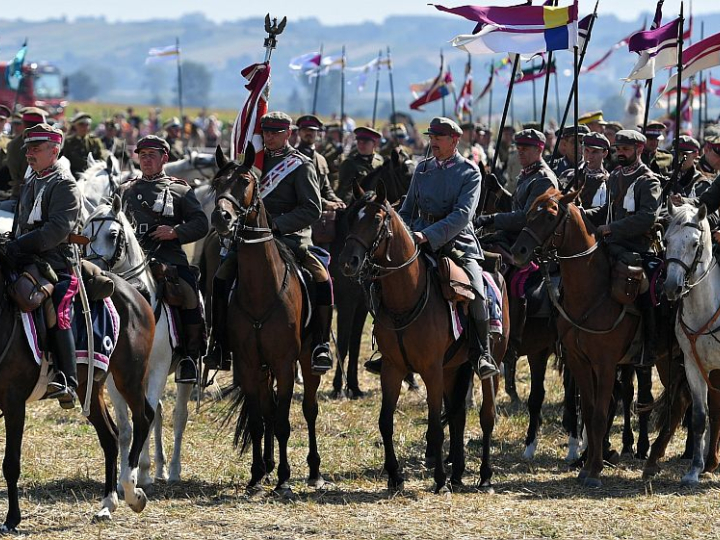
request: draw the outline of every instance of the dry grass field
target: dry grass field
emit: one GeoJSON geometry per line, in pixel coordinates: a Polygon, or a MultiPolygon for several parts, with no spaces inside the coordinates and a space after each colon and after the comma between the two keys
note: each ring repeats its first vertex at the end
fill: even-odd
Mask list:
{"type": "MultiPolygon", "coordinates": [[[[290,455],[295,501],[279,500],[269,492],[248,498],[244,488],[249,472],[250,456],[239,456],[233,448],[230,428],[219,428],[225,403],[206,403],[200,414],[192,413],[186,433],[182,483],[171,485],[160,481],[149,490],[150,501],[145,511],[137,516],[122,502],[110,524],[92,524],[92,514],[99,509],[102,487],[102,459],[93,431],[77,410],[67,415],[53,402],[30,406],[24,444],[20,503],[25,518],[20,526],[21,537],[63,539],[105,538],[110,539],[325,539],[554,538],[719,538],[720,484],[715,476],[704,479],[697,489],[680,488],[679,479],[688,463],[678,459],[683,441],[676,436],[665,461],[663,474],[648,485],[641,480],[642,462],[625,460],[616,469],[606,469],[603,488],[589,492],[576,485],[575,472],[563,463],[565,439],[561,429],[560,378],[549,370],[548,395],[537,458],[528,463],[521,460],[527,417],[523,407],[514,410],[502,393],[494,439],[495,493],[478,492],[473,486],[479,475],[479,427],[476,413],[470,413],[467,434],[468,466],[465,491],[440,496],[432,493],[432,473],[423,467],[425,416],[424,392],[403,392],[395,419],[398,454],[407,476],[404,493],[390,496],[382,471],[383,453],[377,426],[380,396],[379,379],[363,372],[361,382],[369,396],[357,401],[330,399],[331,381],[327,376],[320,394],[319,443],[327,486],[318,492],[305,486],[306,435],[299,400],[293,405],[290,455]]],[[[526,399],[529,386],[527,363],[522,359],[518,372],[520,394],[526,399]]],[[[168,406],[174,402],[174,384],[169,384],[168,406]]],[[[616,447],[620,444],[619,423],[612,437],[616,447]]],[[[166,429],[166,443],[169,448],[172,432],[166,429]]],[[[4,486],[0,495],[6,502],[4,486]]],[[[4,447],[4,429],[0,434],[4,447]]]]}

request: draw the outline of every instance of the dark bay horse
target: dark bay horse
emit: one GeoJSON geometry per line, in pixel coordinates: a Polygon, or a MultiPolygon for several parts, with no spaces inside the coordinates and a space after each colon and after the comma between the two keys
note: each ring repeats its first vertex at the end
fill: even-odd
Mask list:
{"type": "Polygon", "coordinates": [[[252,462],[249,489],[255,489],[274,466],[273,436],[277,437],[279,448],[278,480],[275,491],[283,495],[291,495],[291,490],[287,482],[290,476],[287,448],[290,432],[289,417],[295,379],[296,364],[299,358],[304,380],[303,413],[308,424],[309,448],[307,459],[310,470],[308,483],[319,488],[323,484],[315,428],[318,411],[317,390],[321,379],[310,370],[310,336],[304,331],[306,312],[303,306],[303,293],[294,256],[273,236],[262,200],[259,194],[256,178],[250,169],[254,160],[254,150],[249,146],[243,163],[228,160],[218,146],[216,154],[219,170],[212,184],[216,194],[216,209],[213,213],[213,224],[220,236],[229,236],[234,240],[237,271],[237,285],[230,297],[227,316],[228,342],[233,355],[233,369],[238,397],[233,408],[240,408],[235,434],[235,442],[243,451],[252,443],[252,462]]]}
{"type": "MultiPolygon", "coordinates": [[[[139,457],[155,413],[144,395],[148,362],[154,334],[154,318],[151,308],[139,293],[121,278],[113,277],[115,289],[112,299],[120,317],[120,332],[118,342],[110,358],[109,371],[131,410],[133,427],[132,443],[129,455],[129,468],[121,479],[126,501],[134,511],[141,512],[146,506],[147,498],[143,490],[137,487],[139,457]]],[[[3,263],[0,273],[0,365],[0,408],[5,418],[6,440],[3,471],[8,487],[8,511],[1,532],[15,531],[21,520],[18,493],[22,441],[25,424],[26,403],[31,395],[40,375],[41,368],[36,364],[21,325],[17,308],[8,299],[5,279],[9,270],[3,263]]],[[[99,520],[107,520],[118,505],[117,486],[118,430],[109,413],[104,398],[104,382],[94,382],[92,389],[89,420],[95,428],[105,459],[105,482],[102,508],[94,517],[99,520]]],[[[79,401],[84,402],[86,391],[87,371],[85,365],[78,365],[79,401]]],[[[0,249],[4,253],[4,244],[0,249]]]]}
{"type": "MultiPolygon", "coordinates": [[[[395,453],[393,441],[393,418],[403,379],[410,370],[419,373],[427,388],[428,420],[426,457],[433,464],[436,493],[446,489],[447,477],[441,455],[444,436],[441,415],[444,402],[450,437],[451,485],[460,485],[465,467],[464,438],[466,414],[465,401],[472,374],[467,358],[467,344],[453,340],[447,303],[442,296],[438,283],[400,217],[388,203],[383,183],[378,183],[377,192],[364,193],[359,186],[355,186],[356,201],[349,209],[350,234],[340,258],[344,273],[362,280],[371,279],[376,299],[374,333],[383,359],[381,373],[382,401],[379,424],[385,451],[385,469],[388,473],[388,488],[393,491],[402,489],[404,481],[395,453]]],[[[480,486],[490,486],[492,471],[489,460],[490,440],[495,420],[495,379],[482,380],[483,401],[480,411],[480,419],[483,432],[483,450],[480,486]]],[[[504,316],[504,336],[495,341],[493,351],[495,358],[502,358],[507,344],[508,320],[504,316]]]]}

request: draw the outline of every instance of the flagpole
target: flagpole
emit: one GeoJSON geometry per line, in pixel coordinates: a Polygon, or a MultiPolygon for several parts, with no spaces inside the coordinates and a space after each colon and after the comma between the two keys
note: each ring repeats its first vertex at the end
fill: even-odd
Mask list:
{"type": "MultiPolygon", "coordinates": [[[[597,18],[597,11],[600,0],[596,0],[596,2],[592,16],[588,26],[587,36],[583,44],[578,63],[578,73],[582,66],[589,42],[590,42],[595,21],[597,18]]],[[[576,85],[573,84],[564,112],[562,120],[559,126],[560,132],[564,127],[569,114],[569,110],[572,104],[576,85]]],[[[560,137],[558,137],[555,144],[552,155],[551,162],[557,158],[559,146],[560,137]]]]}
{"type": "MultiPolygon", "coordinates": [[[[21,64],[20,75],[18,82],[17,88],[15,92],[13,108],[11,112],[13,114],[15,113],[18,103],[21,89],[24,78],[24,75],[22,69],[24,66],[24,59],[27,55],[27,48],[28,38],[26,37],[22,46],[25,50],[25,54],[23,57],[23,63],[21,64]]],[[[10,70],[10,64],[5,68],[10,70]]],[[[9,77],[6,78],[9,80],[9,77]]]]}
{"type": "Polygon", "coordinates": [[[344,123],[343,119],[345,115],[345,75],[346,53],[345,45],[343,45],[342,50],[341,76],[340,109],[340,113],[341,133],[345,132],[344,131],[344,123]]]}
{"type": "MultiPolygon", "coordinates": [[[[468,78],[468,76],[472,76],[472,64],[471,60],[472,56],[469,52],[466,67],[467,72],[465,77],[466,81],[463,82],[463,87],[468,78]]],[[[470,101],[471,105],[469,109],[470,109],[470,115],[469,122],[475,122],[474,105],[474,98],[472,94],[472,89],[471,87],[470,97],[470,101]]]]}
{"type": "Polygon", "coordinates": [[[548,59],[546,65],[546,71],[544,83],[543,95],[543,99],[541,107],[541,118],[540,122],[541,132],[544,132],[549,87],[550,83],[550,78],[552,69],[553,55],[553,51],[548,52],[548,59]]]}
{"type": "Polygon", "coordinates": [[[320,75],[322,65],[323,55],[323,50],[324,44],[321,44],[320,51],[320,57],[316,73],[316,77],[314,89],[312,111],[312,115],[316,115],[317,111],[317,100],[319,91],[320,75]]]}
{"type": "MultiPolygon", "coordinates": [[[[513,63],[513,67],[510,82],[506,96],[504,107],[497,135],[494,155],[493,156],[491,168],[491,172],[495,173],[500,146],[502,138],[502,133],[504,128],[511,102],[511,98],[516,76],[520,58],[520,55],[516,54],[513,63]]],[[[478,207],[482,210],[482,205],[478,207]]],[[[485,193],[487,190],[483,190],[485,193]]]]}
{"type": "Polygon", "coordinates": [[[643,134],[645,133],[649,117],[649,113],[651,106],[651,97],[653,85],[653,78],[646,79],[646,101],[644,113],[643,123],[642,130],[643,134]]]}
{"type": "Polygon", "coordinates": [[[488,101],[488,119],[487,126],[488,124],[488,129],[492,130],[492,120],[493,98],[493,90],[494,70],[495,72],[494,66],[494,62],[491,58],[490,67],[490,83],[488,101]]]}
{"type": "MultiPolygon", "coordinates": [[[[698,109],[698,119],[697,138],[699,142],[702,136],[703,124],[703,101],[707,101],[707,81],[704,77],[704,72],[700,70],[699,78],[700,82],[700,86],[698,109]],[[705,81],[705,84],[702,83],[705,81]]],[[[704,38],[704,21],[701,22],[700,38],[701,42],[704,38]]]]}
{"type": "Polygon", "coordinates": [[[579,176],[579,164],[580,158],[578,125],[579,111],[579,91],[578,87],[579,73],[578,50],[578,46],[576,45],[573,50],[574,72],[574,78],[573,82],[574,90],[574,151],[575,158],[574,161],[574,174],[573,183],[577,189],[578,188],[579,176]]]}
{"type": "Polygon", "coordinates": [[[178,101],[180,120],[182,125],[181,138],[184,142],[185,138],[185,125],[183,107],[182,77],[182,68],[180,46],[179,37],[176,37],[177,61],[177,68],[178,90],[178,101]]]}
{"type": "Polygon", "coordinates": [[[683,44],[684,22],[684,1],[681,1],[680,12],[680,22],[678,32],[677,63],[676,103],[675,126],[673,143],[674,145],[674,160],[673,167],[676,168],[679,162],[679,147],[678,142],[680,134],[681,105],[682,73],[682,54],[683,44]]]}
{"type": "Polygon", "coordinates": [[[554,74],[555,99],[556,103],[556,121],[559,121],[560,117],[560,107],[559,86],[557,70],[554,74]]]}
{"type": "Polygon", "coordinates": [[[392,123],[396,123],[396,108],[395,101],[394,88],[392,64],[390,48],[388,45],[387,50],[387,57],[389,77],[389,81],[391,97],[392,123]]]}
{"type": "Polygon", "coordinates": [[[531,81],[532,85],[533,103],[533,121],[537,121],[537,106],[536,85],[536,81],[534,76],[535,74],[535,70],[536,64],[534,58],[531,66],[533,74],[533,77],[531,81]]]}
{"type": "Polygon", "coordinates": [[[377,61],[376,72],[375,90],[374,97],[373,110],[372,119],[372,123],[371,127],[374,129],[375,128],[377,112],[377,106],[379,89],[380,75],[380,71],[382,52],[382,48],[379,52],[377,61]]]}

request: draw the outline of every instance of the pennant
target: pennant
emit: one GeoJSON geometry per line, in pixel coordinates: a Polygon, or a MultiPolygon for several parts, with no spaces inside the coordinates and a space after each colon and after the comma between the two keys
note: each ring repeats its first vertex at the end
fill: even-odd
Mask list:
{"type": "Polygon", "coordinates": [[[145,64],[160,63],[175,59],[180,55],[180,49],[178,45],[170,45],[170,46],[154,48],[149,49],[145,60],[145,64]]]}
{"type": "Polygon", "coordinates": [[[232,131],[231,159],[242,159],[248,145],[252,144],[256,152],[255,165],[260,174],[263,167],[263,159],[264,155],[260,124],[260,119],[268,110],[268,98],[270,74],[270,63],[260,63],[246,67],[241,73],[243,77],[249,81],[246,87],[250,93],[243,107],[238,113],[232,131]]]}

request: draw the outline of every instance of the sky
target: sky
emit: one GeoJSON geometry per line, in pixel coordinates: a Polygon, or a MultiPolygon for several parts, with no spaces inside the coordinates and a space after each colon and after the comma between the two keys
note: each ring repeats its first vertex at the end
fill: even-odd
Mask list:
{"type": "MultiPolygon", "coordinates": [[[[315,17],[327,25],[352,24],[366,21],[380,22],[390,15],[435,15],[449,17],[454,15],[441,14],[424,0],[264,0],[260,2],[241,0],[160,0],[151,3],[144,0],[125,0],[121,2],[97,0],[33,0],[31,4],[2,0],[0,19],[7,20],[20,19],[36,21],[65,16],[72,20],[84,16],[103,16],[109,21],[136,21],[161,18],[175,18],[190,13],[202,12],[207,18],[217,22],[230,21],[264,15],[268,12],[274,17],[287,16],[290,21],[306,17],[315,17]],[[28,12],[29,4],[33,8],[28,12]]],[[[656,2],[652,0],[600,0],[599,15],[612,13],[624,20],[635,20],[641,13],[654,12],[656,2]]],[[[520,4],[521,0],[436,0],[452,7],[465,4],[488,5],[507,5],[520,4]]],[[[719,0],[693,0],[692,9],[695,14],[720,12],[719,0]]],[[[679,12],[680,0],[666,0],[663,11],[666,20],[679,12]]],[[[579,0],[581,15],[592,11],[596,0],[579,0]]],[[[569,4],[571,0],[560,0],[561,5],[569,4]]],[[[685,0],[685,9],[687,14],[689,3],[685,0]]]]}

